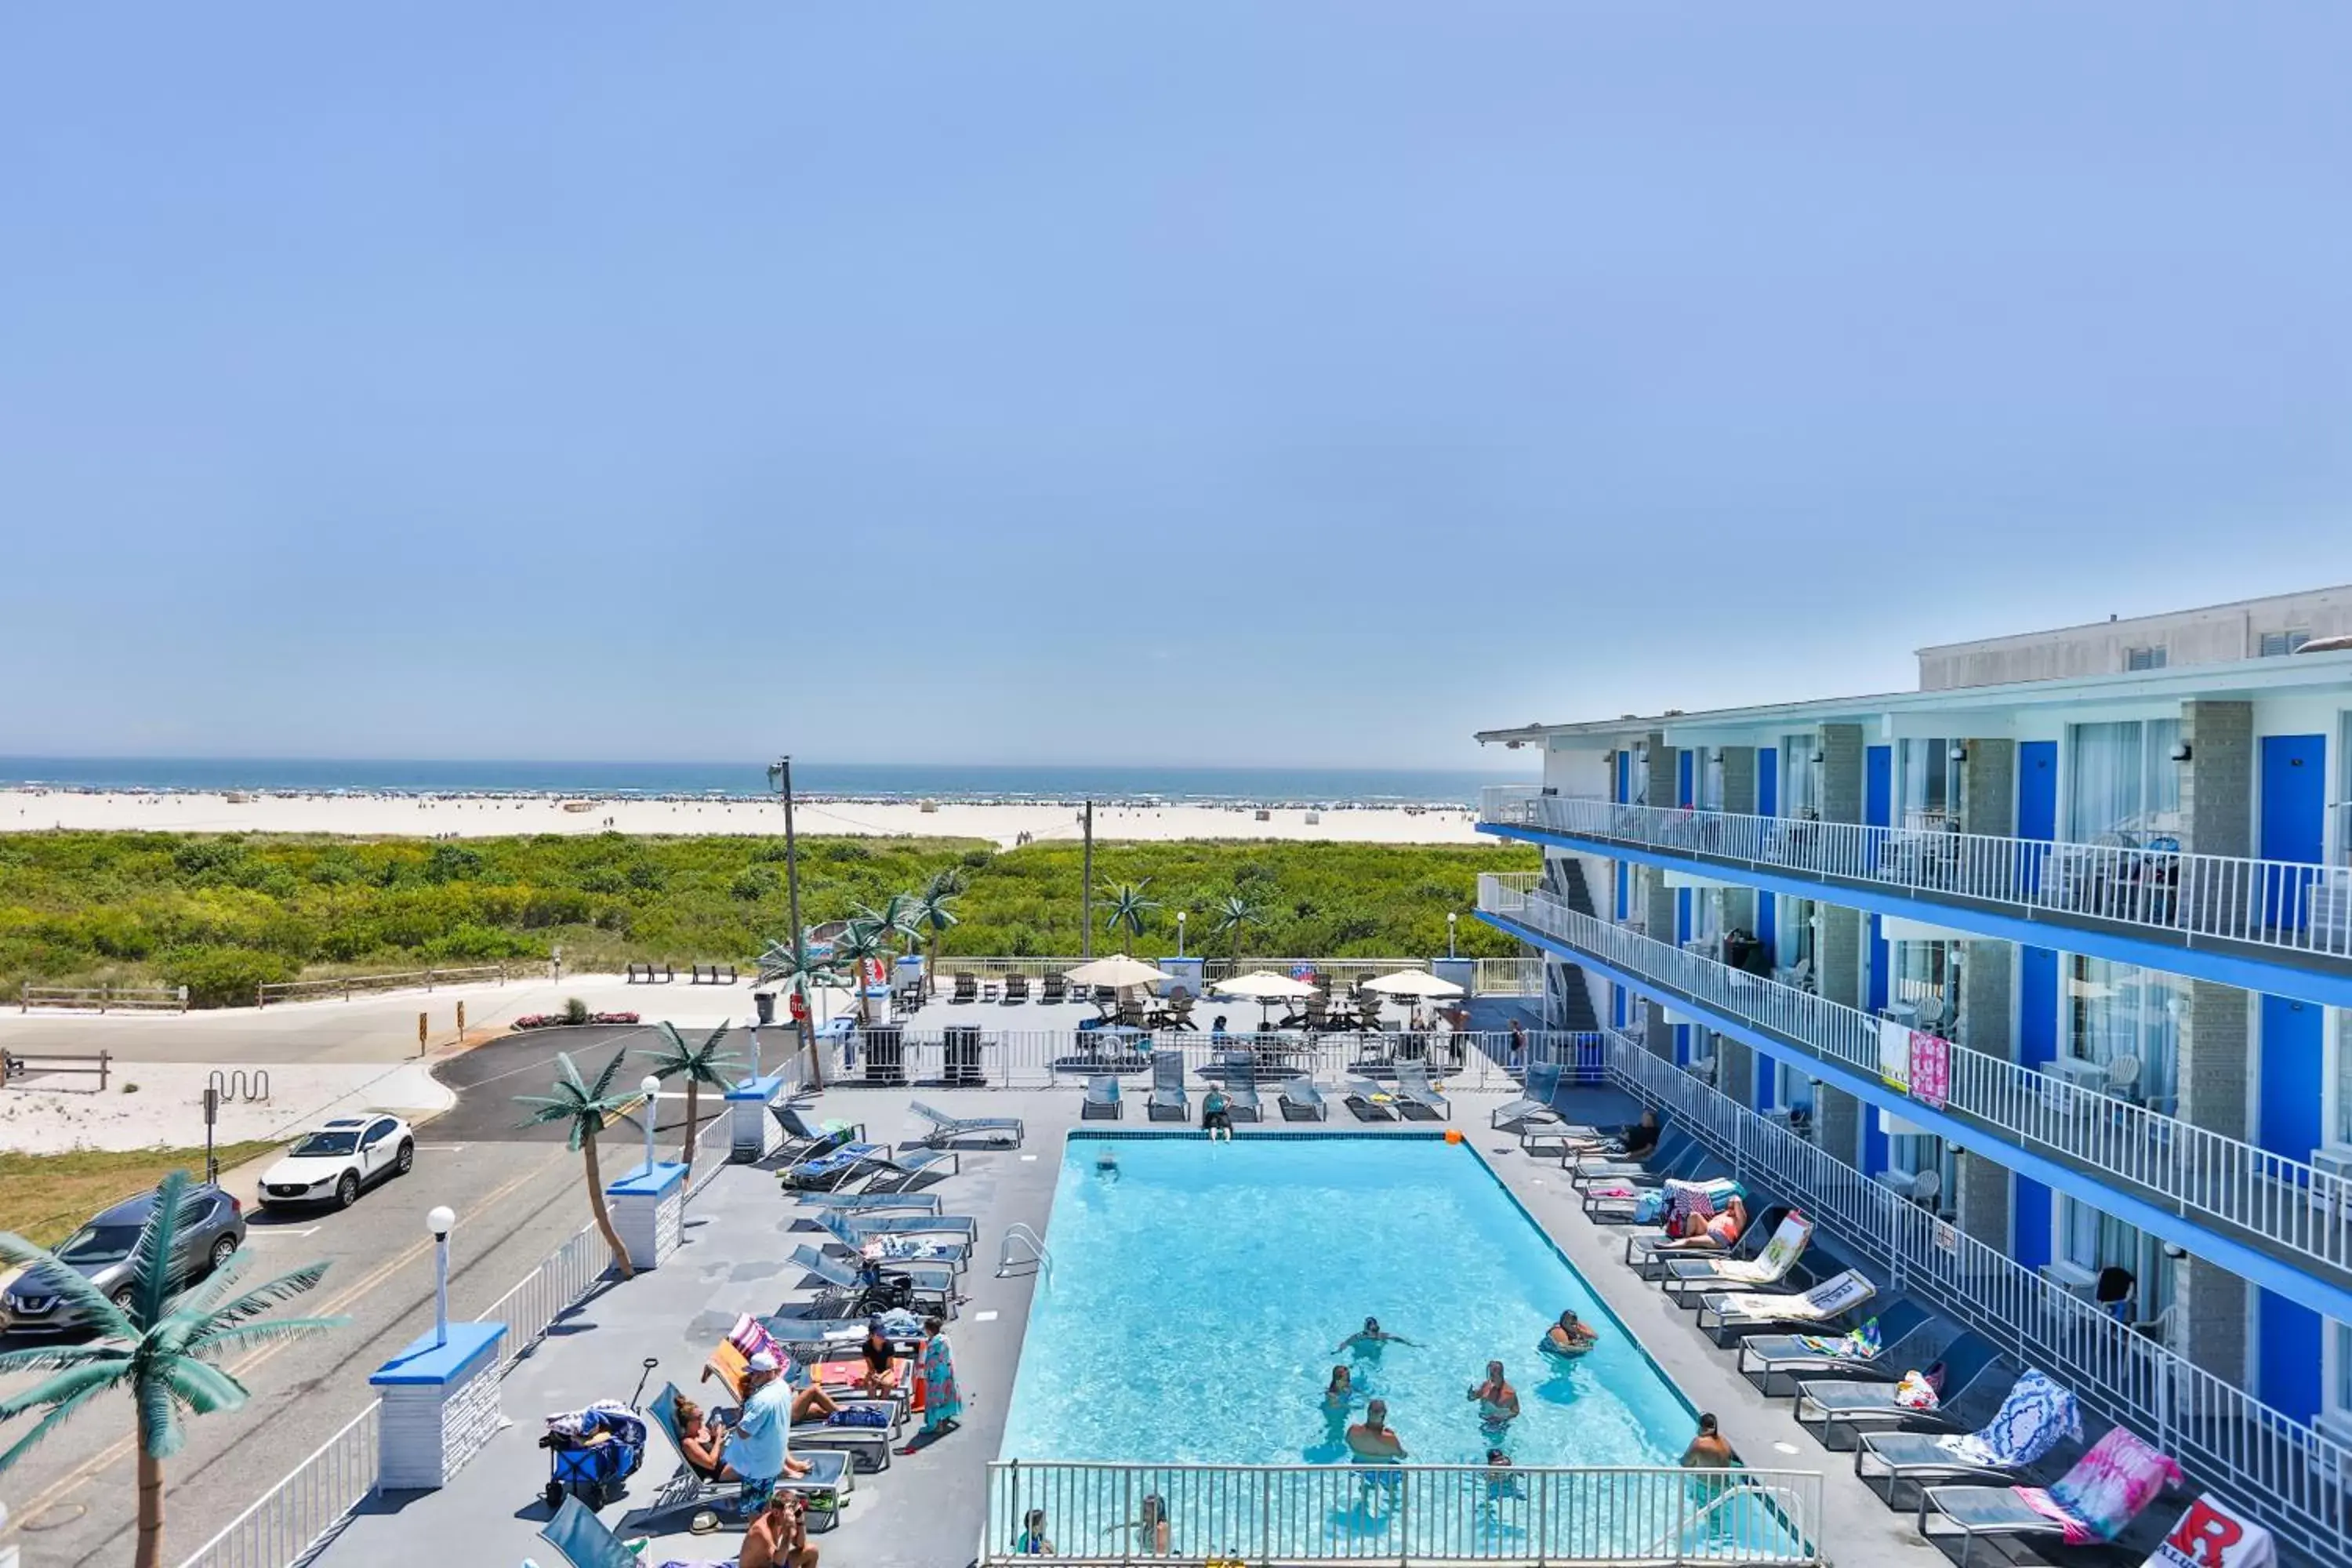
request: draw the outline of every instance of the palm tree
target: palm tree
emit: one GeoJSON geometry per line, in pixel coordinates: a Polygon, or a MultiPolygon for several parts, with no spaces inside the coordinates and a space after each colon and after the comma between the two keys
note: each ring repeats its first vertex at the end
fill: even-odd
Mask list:
{"type": "Polygon", "coordinates": [[[913,901],[914,920],[926,940],[926,976],[936,975],[939,942],[944,931],[960,919],[950,906],[964,891],[965,882],[960,869],[949,868],[935,874],[913,901]]]}
{"type": "Polygon", "coordinates": [[[910,952],[922,934],[919,915],[919,898],[915,895],[900,892],[890,895],[879,910],[861,907],[857,917],[877,926],[887,936],[905,940],[910,952]]]}
{"type": "Polygon", "coordinates": [[[665,1080],[683,1075],[687,1085],[687,1126],[681,1159],[690,1175],[699,1127],[698,1093],[706,1083],[723,1091],[746,1064],[745,1059],[721,1048],[729,1030],[726,1021],[711,1031],[699,1047],[688,1047],[673,1025],[665,1021],[656,1026],[660,1044],[646,1054],[653,1074],[665,1080]]]}
{"type": "Polygon", "coordinates": [[[614,1094],[614,1081],[628,1052],[625,1046],[616,1050],[592,1085],[583,1080],[568,1053],[557,1053],[558,1076],[550,1095],[512,1097],[520,1104],[537,1107],[520,1127],[563,1121],[569,1123],[568,1148],[582,1153],[593,1215],[624,1279],[634,1278],[634,1269],[611,1221],[601,1177],[597,1135],[608,1121],[636,1107],[642,1097],[635,1093],[614,1094]]]}
{"type": "Polygon", "coordinates": [[[814,1031],[814,1000],[816,987],[840,984],[840,968],[829,951],[821,952],[804,931],[797,950],[791,941],[772,942],[758,964],[758,983],[764,985],[780,980],[785,982],[789,993],[800,1000],[795,1021],[803,1048],[811,1065],[811,1087],[821,1089],[824,1086],[820,1058],[816,1050],[814,1031]]]}
{"type": "Polygon", "coordinates": [[[834,958],[850,969],[860,1028],[868,1024],[866,1009],[866,964],[892,955],[894,930],[883,923],[879,912],[863,909],[846,923],[834,942],[834,958]]]}
{"type": "Polygon", "coordinates": [[[1103,895],[1108,901],[1109,907],[1106,918],[1106,931],[1116,933],[1123,925],[1130,932],[1136,945],[1139,945],[1149,911],[1160,907],[1158,903],[1143,897],[1150,879],[1136,884],[1122,883],[1105,889],[1103,895]]]}
{"type": "Polygon", "coordinates": [[[1265,923],[1261,912],[1246,895],[1237,890],[1224,898],[1213,911],[1212,935],[1230,935],[1232,943],[1232,961],[1237,973],[1245,928],[1265,923]]]}
{"type": "Polygon", "coordinates": [[[339,1328],[350,1321],[340,1317],[262,1319],[273,1307],[311,1290],[328,1271],[326,1262],[314,1263],[230,1297],[246,1255],[241,1249],[194,1289],[175,1298],[173,1259],[183,1219],[188,1216],[188,1173],[177,1170],[165,1177],[133,1250],[135,1275],[127,1307],[119,1307],[73,1267],[14,1234],[0,1234],[0,1260],[36,1271],[97,1331],[89,1342],[39,1346],[0,1354],[0,1374],[45,1372],[53,1375],[0,1399],[0,1423],[38,1407],[47,1413],[0,1457],[0,1474],[94,1399],[117,1387],[128,1387],[134,1400],[138,1442],[136,1568],[160,1568],[164,1519],[163,1464],[184,1444],[182,1413],[201,1415],[238,1409],[247,1402],[248,1389],[217,1362],[231,1352],[339,1328]]]}

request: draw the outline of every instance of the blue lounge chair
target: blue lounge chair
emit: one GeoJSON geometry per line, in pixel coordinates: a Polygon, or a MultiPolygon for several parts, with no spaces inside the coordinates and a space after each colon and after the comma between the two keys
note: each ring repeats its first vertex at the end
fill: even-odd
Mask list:
{"type": "Polygon", "coordinates": [[[1432,1088],[1425,1062],[1403,1061],[1396,1065],[1396,1093],[1404,1115],[1416,1120],[1451,1119],[1450,1101],[1432,1088]]]}
{"type": "Polygon", "coordinates": [[[1278,1101],[1285,1121],[1323,1121],[1328,1118],[1328,1105],[1310,1079],[1302,1076],[1285,1081],[1278,1101]]]}
{"type": "Polygon", "coordinates": [[[1184,1085],[1184,1064],[1181,1051],[1165,1050],[1153,1053],[1153,1083],[1147,1103],[1148,1120],[1190,1121],[1189,1100],[1184,1085]]]}
{"type": "MultiPolygon", "coordinates": [[[[686,1456],[676,1423],[677,1387],[667,1383],[653,1399],[646,1415],[666,1436],[678,1458],[678,1467],[650,1506],[648,1517],[657,1517],[685,1509],[740,1500],[743,1488],[740,1481],[714,1479],[697,1469],[686,1456]]],[[[777,1479],[772,1488],[805,1493],[810,1499],[809,1527],[812,1532],[832,1528],[838,1521],[839,1500],[855,1488],[847,1455],[837,1451],[806,1457],[812,1468],[807,1477],[777,1479]]],[[[594,1516],[583,1508],[579,1510],[594,1525],[594,1516]]],[[[567,1507],[577,1506],[577,1499],[566,1499],[567,1507]]]]}
{"type": "Polygon", "coordinates": [[[1360,1121],[1385,1121],[1399,1119],[1396,1098],[1374,1080],[1362,1078],[1350,1078],[1346,1081],[1343,1103],[1360,1121]]]}
{"type": "Polygon", "coordinates": [[[879,1306],[887,1289],[886,1277],[906,1279],[918,1310],[926,1304],[935,1307],[942,1317],[951,1317],[955,1290],[955,1271],[951,1264],[912,1263],[869,1268],[850,1261],[830,1258],[813,1247],[801,1246],[791,1256],[788,1262],[817,1279],[823,1287],[810,1310],[820,1316],[852,1317],[866,1314],[879,1306]]]}
{"type": "Polygon", "coordinates": [[[807,1206],[860,1212],[880,1210],[918,1211],[935,1214],[940,1212],[942,1199],[936,1194],[838,1193],[804,1193],[795,1194],[797,1201],[807,1206]]]}
{"type": "Polygon", "coordinates": [[[827,1216],[863,1236],[896,1235],[948,1237],[969,1243],[977,1239],[978,1222],[972,1216],[933,1213],[906,1214],[860,1212],[835,1213],[827,1216]]]}
{"type": "Polygon", "coordinates": [[[1015,1149],[1023,1143],[1026,1131],[1022,1119],[1014,1117],[955,1118],[947,1115],[921,1102],[913,1101],[908,1109],[932,1125],[930,1132],[914,1142],[937,1148],[962,1139],[982,1139],[1015,1149]]]}
{"type": "Polygon", "coordinates": [[[1947,1431],[1968,1431],[1990,1418],[2023,1371],[2001,1356],[1997,1348],[1973,1333],[1961,1333],[1942,1352],[1945,1394],[1934,1412],[1919,1412],[1896,1404],[1892,1395],[1903,1368],[1885,1375],[1815,1377],[1802,1381],[1792,1412],[1801,1426],[1818,1420],[1820,1441],[1829,1448],[1833,1427],[1843,1426],[1854,1432],[1926,1427],[1947,1431]]]}
{"type": "Polygon", "coordinates": [[[1559,1114],[1551,1108],[1551,1101],[1557,1092],[1561,1069],[1556,1063],[1534,1064],[1528,1068],[1524,1094],[1495,1109],[1490,1117],[1490,1129],[1499,1130],[1507,1125],[1560,1121],[1559,1114]]]}
{"type": "Polygon", "coordinates": [[[1255,1078],[1255,1056],[1254,1051],[1244,1049],[1225,1053],[1221,1059],[1223,1090],[1230,1103],[1230,1114],[1233,1120],[1257,1123],[1263,1121],[1261,1102],[1255,1078]]]}
{"type": "Polygon", "coordinates": [[[1082,1120],[1119,1120],[1124,1112],[1118,1078],[1110,1075],[1097,1075],[1088,1079],[1081,1111],[1082,1120]]]}
{"type": "Polygon", "coordinates": [[[1900,1298],[1874,1315],[1879,1350],[1874,1355],[1842,1354],[1821,1349],[1811,1341],[1839,1336],[1760,1335],[1742,1341],[1735,1367],[1770,1397],[1774,1378],[1857,1376],[1898,1379],[1904,1371],[1929,1366],[1961,1332],[1954,1323],[1931,1314],[1910,1298],[1900,1298]]]}
{"type": "Polygon", "coordinates": [[[973,1246],[972,1237],[951,1234],[886,1233],[868,1230],[854,1223],[854,1216],[830,1212],[818,1215],[818,1225],[844,1247],[866,1258],[867,1247],[880,1244],[884,1255],[866,1259],[878,1267],[894,1268],[915,1263],[946,1263],[960,1272],[969,1267],[973,1246]]]}
{"type": "Polygon", "coordinates": [[[819,1191],[837,1190],[852,1180],[873,1174],[887,1160],[888,1151],[881,1145],[854,1142],[791,1165],[779,1173],[780,1181],[787,1188],[804,1187],[819,1191]]]}
{"type": "Polygon", "coordinates": [[[798,1103],[786,1101],[771,1104],[768,1109],[788,1141],[780,1152],[788,1163],[795,1163],[847,1144],[866,1141],[866,1127],[860,1122],[842,1131],[831,1131],[807,1122],[798,1103]]]}
{"type": "Polygon", "coordinates": [[[645,1568],[642,1561],[625,1543],[575,1497],[567,1495],[554,1516],[538,1533],[573,1568],[645,1568]]]}
{"type": "Polygon", "coordinates": [[[869,1158],[872,1173],[863,1190],[867,1194],[898,1194],[906,1192],[917,1180],[935,1174],[947,1175],[960,1174],[960,1153],[953,1150],[907,1148],[893,1155],[886,1150],[869,1158]]]}

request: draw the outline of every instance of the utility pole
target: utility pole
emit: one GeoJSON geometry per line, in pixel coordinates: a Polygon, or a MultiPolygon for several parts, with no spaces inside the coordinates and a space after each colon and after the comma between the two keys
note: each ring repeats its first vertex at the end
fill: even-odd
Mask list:
{"type": "Polygon", "coordinates": [[[1091,959],[1091,910],[1093,842],[1093,803],[1089,800],[1085,803],[1083,814],[1084,847],[1082,868],[1082,910],[1081,959],[1091,959]]]}
{"type": "Polygon", "coordinates": [[[798,886],[796,840],[789,755],[783,755],[769,768],[771,779],[781,789],[786,828],[788,908],[796,973],[793,984],[803,1002],[798,1024],[802,1045],[810,1063],[814,1088],[823,1089],[822,1064],[818,1058],[814,1039],[814,1001],[805,985],[806,964],[805,936],[801,918],[798,886]]]}

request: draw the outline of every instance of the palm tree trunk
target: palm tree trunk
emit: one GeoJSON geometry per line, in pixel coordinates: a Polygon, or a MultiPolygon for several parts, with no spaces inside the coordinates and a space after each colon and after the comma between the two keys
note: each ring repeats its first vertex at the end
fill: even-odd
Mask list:
{"type": "Polygon", "coordinates": [[[688,1117],[682,1160],[690,1182],[694,1153],[698,1139],[698,1080],[689,1075],[688,1082],[688,1117]]]}
{"type": "Polygon", "coordinates": [[[139,1440],[136,1473],[137,1500],[137,1529],[135,1551],[135,1568],[161,1568],[164,1516],[163,1483],[162,1460],[148,1452],[142,1434],[139,1440]]]}
{"type": "Polygon", "coordinates": [[[614,1258],[615,1265],[625,1280],[634,1278],[634,1268],[614,1226],[604,1197],[596,1138],[592,1131],[583,1141],[583,1151],[591,1206],[595,1222],[614,1258]]]}

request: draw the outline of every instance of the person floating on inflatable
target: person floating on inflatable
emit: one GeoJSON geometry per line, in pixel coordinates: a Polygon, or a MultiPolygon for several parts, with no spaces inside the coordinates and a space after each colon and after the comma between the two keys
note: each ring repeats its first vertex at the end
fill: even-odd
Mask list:
{"type": "Polygon", "coordinates": [[[1563,1311],[1557,1322],[1548,1330],[1538,1347],[1545,1354],[1562,1359],[1573,1359],[1589,1352],[1598,1342],[1598,1333],[1580,1320],[1578,1314],[1571,1310],[1563,1311]]]}

